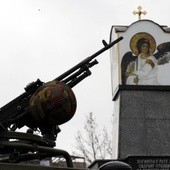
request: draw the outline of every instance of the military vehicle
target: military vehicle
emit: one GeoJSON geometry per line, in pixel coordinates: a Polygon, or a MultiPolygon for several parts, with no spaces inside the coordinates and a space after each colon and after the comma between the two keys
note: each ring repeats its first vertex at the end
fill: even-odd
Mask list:
{"type": "Polygon", "coordinates": [[[42,166],[39,162],[44,159],[49,160],[53,157],[64,157],[67,166],[63,169],[76,169],[73,165],[72,159],[70,155],[67,151],[55,148],[57,135],[60,131],[59,125],[67,122],[73,117],[76,110],[77,103],[75,95],[72,90],[73,87],[79,83],[84,79],[91,74],[90,68],[98,63],[95,58],[102,53],[110,48],[124,38],[121,37],[112,42],[108,44],[103,40],[104,47],[100,50],[91,56],[87,58],[81,62],[58,77],[51,81],[45,83],[38,79],[38,80],[27,85],[24,93],[0,108],[0,170],[19,170],[24,169],[31,170],[35,170],[39,169],[44,170],[49,170],[56,169],[56,166],[42,166]],[[29,129],[25,132],[19,132],[15,130],[21,128],[25,126],[29,129]],[[41,133],[39,136],[35,133],[38,129],[41,133]],[[38,164],[35,163],[37,160],[38,164]]]}

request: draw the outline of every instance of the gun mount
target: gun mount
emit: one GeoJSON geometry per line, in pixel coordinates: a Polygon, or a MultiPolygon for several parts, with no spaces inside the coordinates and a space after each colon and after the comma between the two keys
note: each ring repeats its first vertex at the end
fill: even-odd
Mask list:
{"type": "Polygon", "coordinates": [[[120,37],[113,42],[108,44],[103,40],[104,47],[100,50],[91,56],[87,58],[55,79],[49,82],[45,83],[39,80],[33,82],[26,86],[25,92],[4,106],[0,110],[0,154],[5,156],[0,158],[0,162],[8,162],[16,163],[25,160],[31,160],[36,158],[41,159],[46,157],[50,157],[63,156],[66,160],[68,167],[73,167],[72,161],[69,154],[65,150],[54,149],[55,145],[55,141],[60,130],[59,125],[67,122],[73,117],[76,110],[77,103],[76,98],[72,89],[76,85],[88,76],[92,75],[91,74],[90,68],[99,63],[95,58],[102,53],[110,48],[124,38],[120,37]],[[16,132],[16,128],[21,128],[26,125],[29,128],[26,133],[20,132],[16,132]],[[40,130],[41,135],[35,135],[33,131],[40,130]]]}

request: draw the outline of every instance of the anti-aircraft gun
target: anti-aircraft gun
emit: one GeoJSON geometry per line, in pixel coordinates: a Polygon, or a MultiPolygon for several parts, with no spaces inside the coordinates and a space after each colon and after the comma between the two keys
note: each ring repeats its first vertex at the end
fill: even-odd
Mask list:
{"type": "Polygon", "coordinates": [[[57,135],[60,131],[58,126],[70,120],[73,116],[76,110],[76,98],[72,90],[72,88],[84,79],[91,74],[90,68],[99,63],[95,58],[102,53],[110,48],[124,38],[121,37],[112,42],[108,44],[103,40],[104,47],[100,50],[91,56],[87,58],[55,79],[49,82],[45,83],[39,80],[39,79],[35,82],[28,84],[25,89],[25,92],[4,106],[0,108],[0,162],[14,163],[18,163],[18,162],[36,159],[42,159],[48,157],[52,157],[63,156],[66,160],[68,168],[73,166],[71,158],[69,154],[65,150],[55,149],[55,143],[57,135]],[[29,128],[26,133],[20,132],[16,132],[16,128],[21,128],[24,126],[30,127],[29,128]],[[41,131],[41,136],[33,133],[37,130],[41,131]]]}

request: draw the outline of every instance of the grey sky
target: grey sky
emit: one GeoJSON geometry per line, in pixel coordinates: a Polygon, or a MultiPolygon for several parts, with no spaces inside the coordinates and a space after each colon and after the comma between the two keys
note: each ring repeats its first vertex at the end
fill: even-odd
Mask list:
{"type": "MultiPolygon", "coordinates": [[[[0,0],[0,56],[1,60],[0,65],[0,71],[1,83],[0,94],[1,98],[0,102],[0,106],[2,106],[24,92],[24,87],[29,83],[39,78],[44,82],[52,80],[85,58],[94,53],[104,46],[102,44],[102,39],[109,41],[110,30],[112,25],[129,25],[137,20],[137,16],[133,16],[132,12],[140,5],[147,11],[147,15],[141,17],[144,19],[149,19],[161,25],[166,25],[170,26],[170,19],[169,21],[170,12],[169,8],[170,4],[170,0],[0,0]]],[[[57,148],[65,149],[72,152],[76,131],[82,129],[85,117],[89,112],[93,112],[99,125],[111,128],[111,123],[110,121],[113,109],[112,94],[111,95],[110,62],[109,50],[97,58],[100,63],[92,68],[92,75],[74,88],[73,89],[76,95],[78,103],[77,111],[74,117],[67,123],[61,126],[61,132],[58,137],[57,144],[57,148]]]]}

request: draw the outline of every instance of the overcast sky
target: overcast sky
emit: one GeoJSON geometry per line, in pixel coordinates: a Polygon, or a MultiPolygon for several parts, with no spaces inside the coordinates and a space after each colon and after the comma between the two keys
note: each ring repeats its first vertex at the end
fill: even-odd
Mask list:
{"type": "MultiPolygon", "coordinates": [[[[108,42],[112,25],[129,25],[138,20],[138,17],[133,15],[133,11],[141,4],[143,10],[147,11],[147,15],[141,17],[144,19],[149,19],[161,25],[165,25],[170,26],[170,12],[169,8],[170,4],[170,0],[0,0],[0,75],[1,81],[0,94],[1,98],[0,102],[0,106],[2,106],[24,92],[24,87],[29,83],[36,80],[38,78],[45,82],[55,78],[85,58],[91,55],[103,47],[102,42],[102,38],[108,42]]],[[[62,149],[72,152],[75,141],[75,135],[78,130],[83,129],[85,117],[89,112],[93,112],[99,125],[111,128],[111,116],[113,112],[113,104],[111,90],[110,57],[109,50],[98,57],[99,64],[95,66],[91,69],[92,75],[73,88],[77,98],[78,106],[75,116],[67,123],[61,126],[61,133],[59,134],[56,147],[62,149]]]]}

